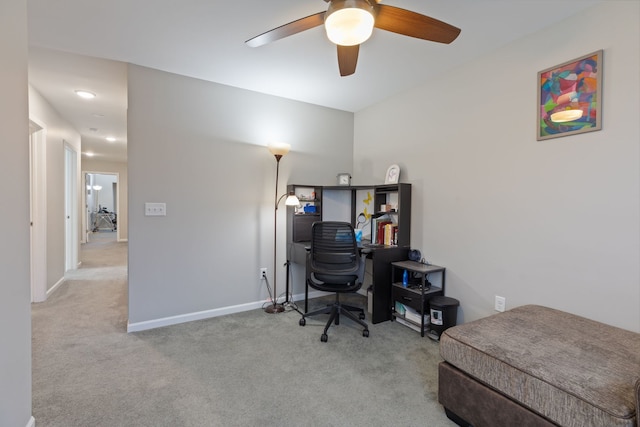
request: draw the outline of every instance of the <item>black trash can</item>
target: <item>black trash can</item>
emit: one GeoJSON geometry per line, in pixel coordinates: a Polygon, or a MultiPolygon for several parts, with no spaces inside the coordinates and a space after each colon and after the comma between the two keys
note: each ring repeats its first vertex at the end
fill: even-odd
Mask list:
{"type": "Polygon", "coordinates": [[[456,325],[457,321],[457,309],[460,304],[458,300],[450,297],[442,296],[435,296],[429,300],[430,314],[430,329],[427,336],[438,341],[442,332],[451,327],[456,325]]]}

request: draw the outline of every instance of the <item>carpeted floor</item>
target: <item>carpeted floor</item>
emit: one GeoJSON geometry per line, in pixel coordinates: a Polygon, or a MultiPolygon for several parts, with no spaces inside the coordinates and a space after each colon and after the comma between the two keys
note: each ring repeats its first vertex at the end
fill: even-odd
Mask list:
{"type": "MultiPolygon", "coordinates": [[[[339,326],[330,328],[328,344],[319,340],[326,317],[310,318],[305,327],[298,326],[299,314],[294,311],[271,315],[258,310],[130,334],[126,333],[127,309],[127,243],[115,243],[115,233],[100,233],[81,249],[82,267],[68,276],[66,281],[46,302],[33,305],[33,411],[37,427],[136,426],[420,426],[454,426],[437,402],[437,382],[438,344],[397,323],[387,322],[370,326],[371,337],[365,339],[355,324],[345,318],[339,326]]],[[[316,299],[311,306],[326,303],[327,299],[316,299]]]]}

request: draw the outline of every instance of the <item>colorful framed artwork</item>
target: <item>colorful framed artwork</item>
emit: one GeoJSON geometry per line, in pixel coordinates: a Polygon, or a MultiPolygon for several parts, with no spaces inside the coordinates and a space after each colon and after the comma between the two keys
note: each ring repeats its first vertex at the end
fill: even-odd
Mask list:
{"type": "Polygon", "coordinates": [[[602,126],[602,67],[603,49],[545,70],[538,72],[538,111],[537,140],[543,140],[587,132],[600,130],[602,126]]]}

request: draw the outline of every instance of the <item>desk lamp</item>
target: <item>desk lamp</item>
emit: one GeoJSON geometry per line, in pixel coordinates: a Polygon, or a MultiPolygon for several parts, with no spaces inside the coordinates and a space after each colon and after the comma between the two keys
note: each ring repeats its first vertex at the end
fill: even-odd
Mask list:
{"type": "MultiPolygon", "coordinates": [[[[273,293],[271,296],[272,303],[265,308],[265,312],[270,313],[279,313],[284,311],[283,305],[277,303],[276,283],[277,277],[276,269],[277,265],[277,212],[279,203],[286,197],[285,204],[287,206],[298,206],[300,203],[298,199],[293,192],[283,194],[282,196],[278,197],[278,188],[279,164],[282,157],[289,152],[290,146],[289,144],[279,143],[268,144],[268,149],[275,157],[277,164],[276,171],[274,215],[274,244],[273,281],[273,293]]],[[[269,288],[267,278],[265,277],[267,281],[267,287],[269,288]]]]}

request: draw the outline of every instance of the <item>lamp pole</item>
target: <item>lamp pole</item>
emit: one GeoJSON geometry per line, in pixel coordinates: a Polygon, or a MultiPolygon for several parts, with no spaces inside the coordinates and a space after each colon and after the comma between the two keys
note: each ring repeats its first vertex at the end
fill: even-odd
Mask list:
{"type": "Polygon", "coordinates": [[[278,195],[279,164],[284,153],[276,152],[274,154],[277,163],[276,172],[275,190],[274,223],[274,234],[273,277],[273,304],[266,307],[264,312],[271,313],[279,313],[284,311],[284,306],[277,303],[276,280],[277,282],[277,236],[278,238],[277,229],[277,225],[278,195]]]}
{"type": "MultiPolygon", "coordinates": [[[[300,202],[293,192],[284,194],[278,198],[279,164],[282,157],[289,152],[290,145],[281,143],[277,144],[270,144],[268,147],[269,151],[273,154],[277,162],[276,169],[275,194],[274,201],[274,235],[273,258],[273,293],[271,296],[272,304],[264,308],[266,313],[279,313],[284,311],[284,306],[277,303],[276,280],[277,282],[277,240],[278,236],[277,229],[277,212],[279,203],[283,198],[287,197],[285,204],[288,206],[299,206],[300,202]]],[[[268,279],[265,277],[267,288],[270,292],[268,279]]],[[[288,286],[287,288],[287,302],[288,300],[288,286]]]]}

